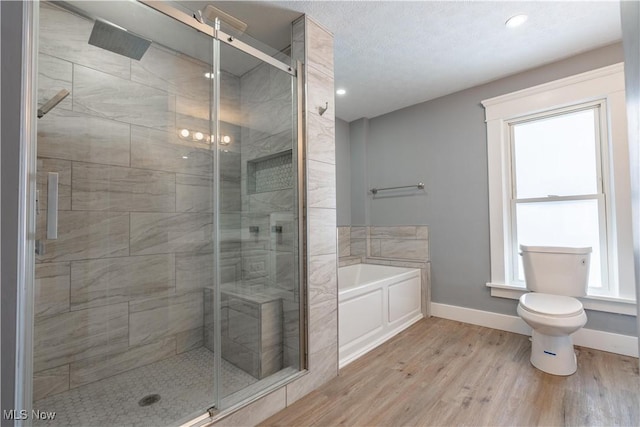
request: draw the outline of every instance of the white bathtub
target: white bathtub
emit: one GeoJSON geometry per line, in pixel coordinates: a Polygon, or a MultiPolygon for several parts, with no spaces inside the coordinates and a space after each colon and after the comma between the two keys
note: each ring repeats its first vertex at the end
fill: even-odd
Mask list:
{"type": "Polygon", "coordinates": [[[357,264],[338,269],[339,296],[339,367],[344,366],[386,341],[423,317],[421,310],[421,275],[419,269],[404,268],[366,264],[357,264]]]}

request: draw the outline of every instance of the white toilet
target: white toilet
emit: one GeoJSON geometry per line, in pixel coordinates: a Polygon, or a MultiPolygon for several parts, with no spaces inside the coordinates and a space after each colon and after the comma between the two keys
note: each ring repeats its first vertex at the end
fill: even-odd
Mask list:
{"type": "Polygon", "coordinates": [[[518,314],[532,329],[532,342],[531,363],[537,368],[545,372],[556,375],[570,375],[576,372],[577,366],[571,335],[586,324],[587,318],[581,302],[573,297],[586,295],[589,273],[589,267],[591,248],[543,247],[520,245],[523,263],[526,286],[530,292],[521,296],[517,309],[518,314]]]}

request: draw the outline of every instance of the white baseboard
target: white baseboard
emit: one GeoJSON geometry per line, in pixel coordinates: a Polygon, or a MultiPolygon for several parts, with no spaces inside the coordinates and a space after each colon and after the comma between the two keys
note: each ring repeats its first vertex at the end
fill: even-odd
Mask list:
{"type": "MultiPolygon", "coordinates": [[[[531,335],[531,329],[520,317],[462,307],[436,303],[431,302],[431,312],[432,316],[463,322],[525,335],[531,335]]],[[[638,337],[583,328],[572,335],[574,344],[580,346],[586,347],[633,357],[638,357],[638,337]]]]}

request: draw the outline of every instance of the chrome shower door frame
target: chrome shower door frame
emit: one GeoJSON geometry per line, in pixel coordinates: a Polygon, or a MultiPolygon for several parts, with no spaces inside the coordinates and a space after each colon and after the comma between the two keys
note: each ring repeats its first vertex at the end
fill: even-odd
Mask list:
{"type": "Polygon", "coordinates": [[[194,17],[192,17],[185,13],[175,9],[170,5],[160,1],[154,0],[137,0],[141,3],[176,20],[216,39],[243,52],[271,65],[295,77],[296,71],[293,67],[278,60],[222,31],[207,24],[201,22],[194,17]]]}
{"type": "MultiPolygon", "coordinates": [[[[37,73],[39,1],[23,2],[22,29],[22,59],[24,69],[21,92],[22,97],[19,169],[18,219],[17,288],[17,303],[14,400],[16,410],[24,410],[30,415],[32,411],[33,348],[34,308],[35,261],[36,199],[37,135],[37,73]]],[[[31,425],[28,420],[15,419],[15,426],[31,425]]]]}

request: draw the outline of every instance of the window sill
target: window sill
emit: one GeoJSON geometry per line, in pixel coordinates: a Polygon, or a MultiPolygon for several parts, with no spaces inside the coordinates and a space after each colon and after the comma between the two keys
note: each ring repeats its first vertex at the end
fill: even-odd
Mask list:
{"type": "MultiPolygon", "coordinates": [[[[585,297],[578,298],[583,304],[584,308],[590,310],[613,313],[637,316],[636,300],[613,297],[597,296],[590,295],[585,297]]],[[[488,283],[485,285],[491,289],[491,296],[518,300],[522,294],[527,292],[525,288],[518,286],[506,284],[488,283]]]]}

